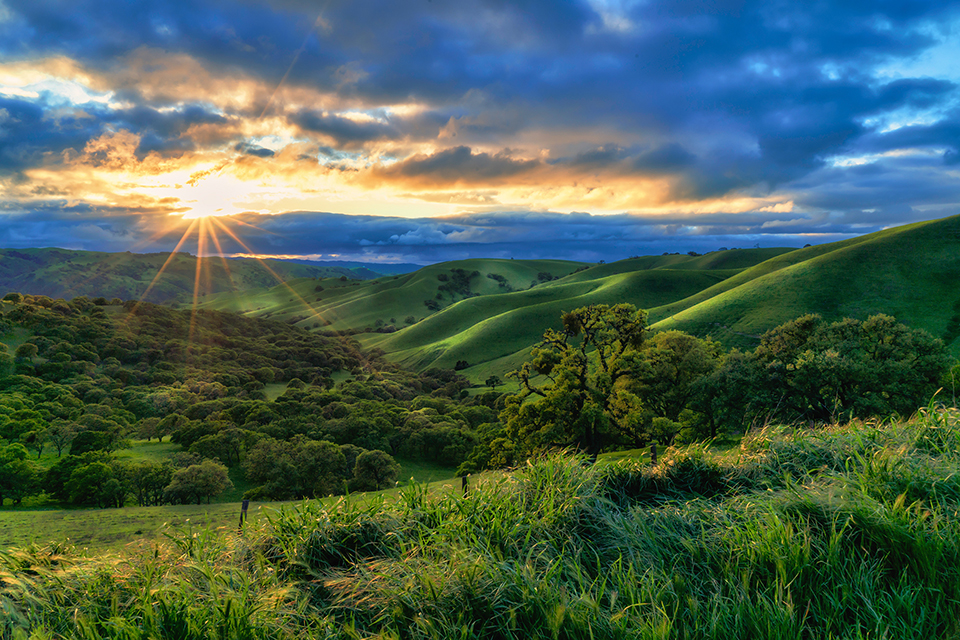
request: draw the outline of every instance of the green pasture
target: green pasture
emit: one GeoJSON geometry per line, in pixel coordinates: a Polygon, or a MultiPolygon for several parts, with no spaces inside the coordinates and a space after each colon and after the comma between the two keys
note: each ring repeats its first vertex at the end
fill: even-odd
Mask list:
{"type": "MultiPolygon", "coordinates": [[[[0,549],[60,541],[97,553],[120,550],[126,546],[165,540],[164,532],[173,527],[229,528],[238,523],[242,494],[253,486],[243,478],[239,468],[230,468],[230,477],[235,487],[217,497],[213,503],[198,505],[168,505],[149,507],[127,506],[117,509],[63,509],[52,506],[48,500],[26,499],[24,508],[0,507],[0,549]]],[[[431,492],[459,490],[461,481],[455,477],[453,469],[425,462],[400,459],[401,471],[397,488],[370,494],[355,494],[346,498],[352,501],[371,499],[375,493],[388,497],[395,495],[401,487],[414,483],[427,485],[431,492]]],[[[117,451],[117,458],[127,462],[158,461],[179,450],[180,446],[169,442],[133,441],[133,448],[117,451]]],[[[252,503],[247,514],[254,520],[283,503],[252,503]]],[[[48,469],[56,460],[56,456],[44,455],[39,462],[48,469]]],[[[335,497],[323,500],[328,503],[341,498],[335,497]]]]}
{"type": "MultiPolygon", "coordinates": [[[[15,510],[4,508],[0,511],[0,549],[55,542],[73,545],[92,554],[119,550],[131,544],[164,540],[163,534],[169,527],[190,526],[219,528],[235,527],[239,522],[240,504],[235,502],[206,505],[167,505],[155,507],[126,507],[118,509],[56,509],[52,508],[15,510]]],[[[250,508],[249,514],[252,519],[260,518],[262,511],[262,504],[250,508]]]]}
{"type": "Polygon", "coordinates": [[[960,353],[960,298],[955,285],[960,278],[960,216],[899,227],[847,241],[807,248],[764,263],[696,296],[657,311],[658,315],[669,311],[669,316],[654,324],[654,328],[679,329],[700,335],[711,334],[729,344],[752,346],[756,342],[748,338],[806,313],[819,313],[829,320],[850,317],[862,319],[880,313],[892,315],[909,326],[925,329],[936,336],[944,338],[953,354],[960,353]]]}
{"type": "MultiPolygon", "coordinates": [[[[175,529],[194,528],[209,528],[229,531],[239,523],[241,490],[237,488],[220,496],[212,504],[192,505],[167,505],[151,507],[128,506],[118,509],[62,509],[50,506],[14,508],[9,506],[0,508],[0,549],[38,544],[42,545],[55,541],[75,546],[91,554],[111,552],[166,540],[165,533],[175,529]]],[[[378,492],[363,493],[322,499],[323,504],[332,504],[342,499],[351,503],[364,503],[381,498],[396,499],[403,487],[415,483],[423,486],[430,495],[461,491],[461,481],[450,468],[423,462],[397,459],[401,466],[398,487],[378,492]]],[[[171,442],[134,441],[132,448],[118,452],[118,458],[128,461],[159,460],[180,448],[171,442]]],[[[649,464],[649,448],[600,454],[597,464],[614,464],[628,459],[649,464]]],[[[251,503],[247,514],[252,524],[284,505],[296,505],[303,501],[284,503],[251,503]]],[[[468,481],[471,487],[503,475],[495,472],[472,477],[468,481]]],[[[248,488],[233,468],[230,475],[234,484],[248,488]]]]}
{"type": "MultiPolygon", "coordinates": [[[[157,462],[167,458],[170,454],[181,450],[180,446],[169,441],[169,436],[162,441],[154,439],[149,441],[140,439],[129,440],[130,447],[118,450],[113,454],[119,459],[125,462],[133,462],[146,461],[157,462]]],[[[28,460],[38,464],[42,470],[47,470],[59,460],[56,450],[52,445],[48,444],[43,450],[42,455],[38,458],[33,450],[28,460]]],[[[69,454],[69,445],[63,450],[63,455],[69,454]]]]}
{"type": "Polygon", "coordinates": [[[392,359],[417,368],[434,366],[451,367],[462,359],[472,364],[482,364],[525,351],[539,340],[546,328],[557,325],[562,312],[592,304],[627,302],[642,308],[656,307],[666,302],[687,296],[725,278],[730,274],[705,271],[682,271],[663,269],[611,275],[595,279],[568,282],[566,278],[540,285],[530,290],[506,294],[476,297],[461,301],[413,326],[394,334],[362,336],[363,344],[384,349],[392,359]]]}

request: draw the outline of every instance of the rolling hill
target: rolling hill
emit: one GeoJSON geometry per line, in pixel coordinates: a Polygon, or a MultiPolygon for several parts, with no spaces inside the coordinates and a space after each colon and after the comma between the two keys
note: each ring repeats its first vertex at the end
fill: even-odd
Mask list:
{"type": "MultiPolygon", "coordinates": [[[[0,291],[71,299],[78,296],[130,299],[141,299],[171,254],[106,253],[45,248],[37,249],[0,250],[0,291]]],[[[225,291],[238,291],[278,285],[278,277],[283,281],[294,278],[346,277],[352,279],[368,279],[380,275],[370,270],[355,270],[339,266],[306,265],[277,260],[270,260],[205,258],[201,260],[200,292],[204,294],[225,291]]],[[[178,253],[171,260],[146,297],[147,301],[163,303],[192,302],[197,274],[197,258],[187,253],[178,253]]]]}
{"type": "Polygon", "coordinates": [[[829,320],[886,313],[944,339],[955,355],[960,349],[960,216],[893,228],[840,242],[798,249],[779,248],[718,251],[700,256],[679,255],[647,256],[599,265],[557,261],[471,260],[432,265],[410,274],[360,283],[299,280],[282,287],[208,297],[204,305],[277,318],[307,326],[357,333],[365,346],[383,349],[391,358],[419,369],[468,362],[466,372],[475,382],[517,368],[547,326],[556,326],[561,312],[589,304],[628,302],[648,310],[653,329],[679,329],[701,336],[711,336],[728,346],[753,347],[763,332],[804,313],[819,313],[829,320]],[[458,272],[466,278],[466,286],[455,292],[451,286],[458,272]]]}
{"type": "Polygon", "coordinates": [[[696,295],[655,310],[660,320],[653,327],[660,329],[676,328],[700,335],[710,334],[728,344],[753,345],[756,341],[750,337],[805,313],[818,313],[830,320],[844,317],[863,318],[879,313],[892,315],[910,326],[922,328],[943,339],[954,353],[960,352],[960,263],[960,215],[948,218],[898,227],[841,242],[798,250],[767,261],[696,295]]]}
{"type": "Polygon", "coordinates": [[[204,306],[285,320],[302,326],[360,333],[364,346],[382,348],[390,357],[422,370],[433,366],[452,367],[462,360],[471,365],[467,373],[475,379],[490,372],[500,374],[515,367],[548,326],[554,325],[562,311],[590,304],[628,302],[649,309],[682,300],[740,274],[743,270],[793,250],[784,248],[735,250],[701,256],[675,255],[640,257],[608,264],[591,265],[565,261],[469,260],[437,264],[406,275],[360,283],[301,280],[267,290],[211,296],[204,300],[204,306]]]}
{"type": "Polygon", "coordinates": [[[366,329],[390,332],[415,324],[442,311],[455,308],[462,302],[478,296],[496,298],[522,288],[529,289],[533,283],[551,282],[588,265],[564,261],[464,260],[429,266],[410,274],[388,277],[366,282],[351,282],[338,279],[312,280],[294,280],[280,286],[240,293],[227,293],[206,297],[202,306],[274,318],[313,327],[325,326],[337,331],[362,332],[366,329]]]}

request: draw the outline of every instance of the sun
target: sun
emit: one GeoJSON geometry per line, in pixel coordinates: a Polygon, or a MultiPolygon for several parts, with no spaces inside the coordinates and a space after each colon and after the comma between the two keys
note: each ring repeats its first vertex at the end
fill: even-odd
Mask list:
{"type": "Polygon", "coordinates": [[[326,318],[292,287],[247,245],[236,230],[230,226],[248,227],[261,231],[258,227],[243,222],[221,213],[196,210],[181,217],[190,221],[179,240],[142,295],[139,302],[129,311],[132,315],[162,278],[168,267],[181,250],[195,252],[196,258],[191,306],[191,319],[188,339],[192,341],[196,325],[197,313],[200,307],[201,297],[205,292],[212,292],[211,279],[212,265],[219,260],[230,282],[231,289],[235,291],[239,289],[234,281],[227,255],[223,246],[223,239],[228,238],[241,247],[259,263],[262,267],[277,283],[286,287],[305,309],[309,318],[322,321],[326,318]]]}

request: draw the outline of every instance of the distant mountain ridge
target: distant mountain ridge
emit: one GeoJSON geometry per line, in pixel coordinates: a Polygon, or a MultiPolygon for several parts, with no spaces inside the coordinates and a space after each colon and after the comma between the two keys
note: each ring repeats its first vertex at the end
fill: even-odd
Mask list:
{"type": "MultiPolygon", "coordinates": [[[[184,303],[192,300],[197,281],[197,257],[186,253],[177,253],[171,260],[169,253],[113,253],[78,251],[54,248],[33,249],[0,249],[0,292],[14,292],[68,299],[80,296],[131,299],[140,299],[149,291],[146,300],[159,303],[184,303]],[[156,276],[168,261],[161,277],[156,276]]],[[[340,266],[309,265],[277,260],[202,258],[199,280],[199,295],[228,291],[235,291],[274,286],[288,279],[344,277],[355,280],[375,278],[381,274],[368,270],[356,270],[340,266]]]]}
{"type": "Polygon", "coordinates": [[[358,273],[367,273],[372,275],[368,279],[373,279],[379,276],[405,274],[421,269],[426,265],[410,263],[371,263],[355,261],[323,261],[300,259],[285,259],[281,261],[314,266],[350,269],[358,273]]]}

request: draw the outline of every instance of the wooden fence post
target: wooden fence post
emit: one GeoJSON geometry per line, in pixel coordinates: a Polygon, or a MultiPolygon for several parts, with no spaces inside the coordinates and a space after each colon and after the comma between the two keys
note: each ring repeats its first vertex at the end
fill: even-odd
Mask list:
{"type": "Polygon", "coordinates": [[[247,499],[242,500],[240,518],[239,529],[242,533],[242,528],[247,516],[247,512],[250,501],[247,499]]]}

